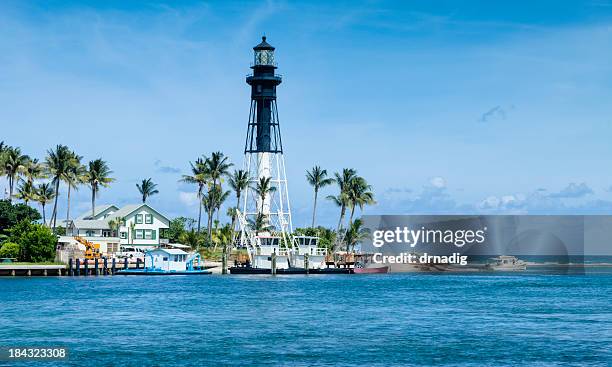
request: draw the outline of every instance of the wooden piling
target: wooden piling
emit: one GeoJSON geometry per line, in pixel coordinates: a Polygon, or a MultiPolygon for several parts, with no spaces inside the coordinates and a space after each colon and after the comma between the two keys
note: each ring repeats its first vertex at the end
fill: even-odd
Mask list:
{"type": "Polygon", "coordinates": [[[44,276],[48,276],[48,273],[46,268],[45,270],[44,268],[43,273],[44,276]]]}
{"type": "Polygon", "coordinates": [[[104,257],[103,261],[103,265],[102,274],[104,275],[108,275],[108,261],[106,257],[104,257]]]}
{"type": "Polygon", "coordinates": [[[127,270],[128,268],[128,261],[127,257],[125,258],[124,259],[124,269],[127,270]]]}
{"type": "Polygon", "coordinates": [[[227,263],[228,259],[227,254],[227,246],[226,244],[223,248],[222,263],[222,274],[227,274],[228,270],[227,263]]]}
{"type": "Polygon", "coordinates": [[[27,271],[27,275],[28,277],[32,275],[31,269],[28,269],[27,271]]]}
{"type": "Polygon", "coordinates": [[[272,275],[276,275],[277,267],[277,260],[276,256],[277,256],[275,251],[274,251],[271,256],[271,273],[272,275]]]}
{"type": "Polygon", "coordinates": [[[99,274],[99,258],[96,257],[94,261],[95,273],[94,273],[97,277],[99,274]]]}
{"type": "Polygon", "coordinates": [[[111,275],[114,275],[116,270],[116,260],[114,257],[112,260],[112,264],[111,275]]]}
{"type": "Polygon", "coordinates": [[[73,260],[71,257],[68,262],[68,266],[69,270],[68,272],[70,276],[73,276],[74,275],[73,270],[73,260]]]}
{"type": "Polygon", "coordinates": [[[78,257],[76,260],[76,275],[79,276],[80,276],[81,271],[80,270],[80,260],[78,257]]]}
{"type": "Polygon", "coordinates": [[[304,255],[304,262],[305,270],[306,274],[309,274],[309,255],[310,254],[306,253],[304,255]]]}
{"type": "Polygon", "coordinates": [[[84,275],[87,276],[89,275],[88,263],[88,259],[84,259],[84,275]]]}

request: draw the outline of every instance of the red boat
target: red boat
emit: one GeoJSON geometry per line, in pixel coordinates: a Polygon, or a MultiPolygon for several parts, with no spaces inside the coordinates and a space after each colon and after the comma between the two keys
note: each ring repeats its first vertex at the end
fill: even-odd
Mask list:
{"type": "Polygon", "coordinates": [[[375,267],[363,268],[355,267],[352,271],[356,274],[369,274],[384,273],[388,273],[390,267],[386,266],[381,266],[383,267],[375,267]]]}
{"type": "Polygon", "coordinates": [[[353,273],[358,274],[372,274],[389,273],[389,266],[382,266],[373,262],[373,254],[355,254],[355,264],[353,269],[353,273]]]}

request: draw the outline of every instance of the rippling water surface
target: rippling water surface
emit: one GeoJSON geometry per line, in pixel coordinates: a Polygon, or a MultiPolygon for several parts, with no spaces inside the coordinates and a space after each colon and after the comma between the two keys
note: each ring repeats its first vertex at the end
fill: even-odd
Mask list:
{"type": "Polygon", "coordinates": [[[196,364],[210,366],[237,365],[368,366],[443,365],[612,365],[612,273],[601,273],[582,276],[522,275],[421,275],[414,274],[309,276],[195,276],[141,277],[135,276],[95,277],[0,278],[0,345],[67,346],[71,353],[69,361],[50,365],[114,365],[143,366],[196,364]]]}

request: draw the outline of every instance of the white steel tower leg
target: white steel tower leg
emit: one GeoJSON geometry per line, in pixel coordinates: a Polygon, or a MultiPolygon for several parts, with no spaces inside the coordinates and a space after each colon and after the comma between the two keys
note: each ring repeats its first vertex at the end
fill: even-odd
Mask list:
{"type": "MultiPolygon", "coordinates": [[[[258,153],[258,170],[257,175],[258,179],[266,178],[270,178],[272,177],[270,157],[270,153],[258,153]]],[[[263,209],[262,212],[264,215],[269,216],[270,212],[271,192],[268,192],[264,198],[263,203],[261,201],[261,197],[257,197],[257,206],[263,209]]],[[[270,181],[270,185],[274,186],[274,182],[270,181]]]]}

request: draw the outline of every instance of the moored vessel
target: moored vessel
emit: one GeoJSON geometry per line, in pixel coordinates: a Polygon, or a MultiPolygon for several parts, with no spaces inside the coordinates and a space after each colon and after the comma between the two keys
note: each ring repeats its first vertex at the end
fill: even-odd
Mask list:
{"type": "Polygon", "coordinates": [[[489,259],[490,261],[485,265],[485,269],[489,270],[500,271],[523,271],[527,269],[527,264],[525,261],[521,260],[514,256],[502,255],[497,257],[489,259]]]}

